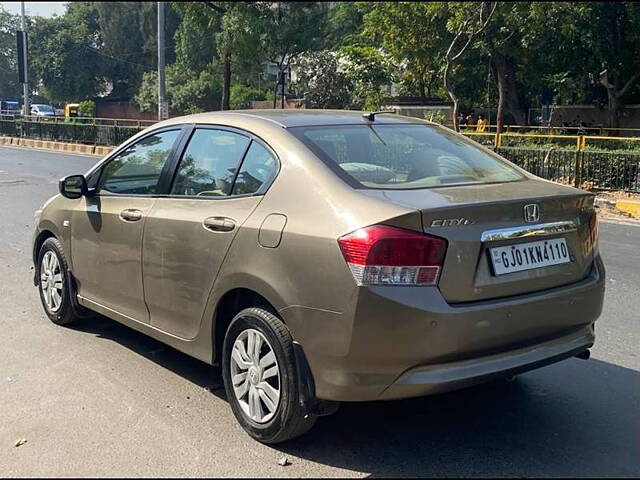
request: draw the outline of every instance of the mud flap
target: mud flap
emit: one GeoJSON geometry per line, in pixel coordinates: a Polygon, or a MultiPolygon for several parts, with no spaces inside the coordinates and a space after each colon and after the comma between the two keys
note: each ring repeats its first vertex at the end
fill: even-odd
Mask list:
{"type": "Polygon", "coordinates": [[[338,410],[340,403],[335,401],[323,400],[316,398],[315,391],[315,382],[303,349],[299,343],[294,341],[293,347],[296,364],[296,372],[299,383],[299,400],[301,405],[306,411],[308,415],[319,416],[325,416],[333,414],[338,410]]]}

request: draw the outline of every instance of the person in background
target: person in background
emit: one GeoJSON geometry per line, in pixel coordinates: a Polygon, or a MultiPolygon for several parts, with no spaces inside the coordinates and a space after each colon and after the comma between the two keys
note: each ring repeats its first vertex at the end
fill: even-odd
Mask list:
{"type": "Polygon", "coordinates": [[[485,132],[488,123],[487,121],[481,113],[478,117],[477,125],[476,130],[478,132],[485,132]]]}
{"type": "Polygon", "coordinates": [[[458,117],[458,123],[459,127],[462,127],[466,126],[467,121],[466,118],[462,112],[461,112],[458,117]]]}
{"type": "Polygon", "coordinates": [[[473,112],[472,112],[468,114],[466,118],[466,124],[469,130],[473,130],[473,129],[475,126],[475,120],[473,114],[473,112]]]}

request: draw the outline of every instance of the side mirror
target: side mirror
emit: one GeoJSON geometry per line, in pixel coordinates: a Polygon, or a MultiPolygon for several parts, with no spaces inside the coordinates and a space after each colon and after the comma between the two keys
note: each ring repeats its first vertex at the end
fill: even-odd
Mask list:
{"type": "Polygon", "coordinates": [[[59,190],[62,196],[71,199],[77,199],[83,196],[83,195],[87,195],[88,191],[86,180],[83,175],[71,175],[66,177],[65,177],[59,181],[59,190]]]}

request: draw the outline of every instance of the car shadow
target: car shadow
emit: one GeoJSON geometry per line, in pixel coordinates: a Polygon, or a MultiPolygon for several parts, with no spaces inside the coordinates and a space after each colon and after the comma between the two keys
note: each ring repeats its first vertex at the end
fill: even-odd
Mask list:
{"type": "Polygon", "coordinates": [[[142,333],[101,315],[75,323],[66,327],[77,331],[95,335],[99,338],[111,340],[150,360],[197,385],[210,391],[226,401],[225,393],[219,368],[204,363],[142,333]]]}
{"type": "MultiPolygon", "coordinates": [[[[400,401],[344,403],[336,414],[321,418],[312,431],[300,438],[270,448],[291,456],[343,469],[368,473],[373,477],[435,476],[600,477],[636,477],[640,475],[640,372],[595,359],[586,361],[573,358],[520,376],[515,383],[498,381],[464,390],[434,396],[400,401]]],[[[82,322],[75,329],[117,342],[224,399],[225,395],[219,370],[105,317],[82,322]]]]}

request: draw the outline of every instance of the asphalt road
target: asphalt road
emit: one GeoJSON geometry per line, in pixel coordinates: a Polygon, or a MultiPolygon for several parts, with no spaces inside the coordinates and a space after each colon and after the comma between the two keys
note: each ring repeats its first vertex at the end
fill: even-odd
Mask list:
{"type": "Polygon", "coordinates": [[[0,146],[0,475],[5,476],[428,476],[526,476],[615,477],[640,476],[640,227],[602,222],[600,246],[608,271],[608,288],[604,313],[596,328],[598,338],[591,361],[571,359],[521,376],[517,383],[495,383],[463,391],[407,401],[344,404],[336,415],[320,419],[315,429],[305,437],[273,448],[252,441],[238,426],[224,398],[219,371],[104,317],[72,328],[55,327],[44,315],[32,279],[30,248],[34,210],[56,191],[60,176],[85,172],[96,159],[0,146]],[[292,464],[282,467],[277,463],[284,454],[292,464]],[[28,443],[16,448],[13,442],[24,437],[28,443]]]}

